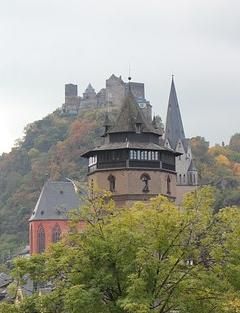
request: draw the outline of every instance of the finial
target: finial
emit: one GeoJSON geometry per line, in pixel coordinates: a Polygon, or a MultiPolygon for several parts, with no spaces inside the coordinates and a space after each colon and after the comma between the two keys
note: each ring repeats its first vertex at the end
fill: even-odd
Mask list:
{"type": "Polygon", "coordinates": [[[131,77],[131,65],[129,63],[129,70],[128,81],[130,82],[132,78],[131,77]]]}

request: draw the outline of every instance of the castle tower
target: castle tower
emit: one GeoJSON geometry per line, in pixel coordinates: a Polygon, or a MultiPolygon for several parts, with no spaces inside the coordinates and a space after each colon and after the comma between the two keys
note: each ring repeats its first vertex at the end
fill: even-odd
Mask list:
{"type": "MultiPolygon", "coordinates": [[[[78,208],[80,204],[80,200],[76,193],[75,188],[72,182],[57,181],[47,181],[44,185],[35,208],[29,221],[29,231],[30,253],[33,254],[44,252],[50,244],[58,241],[63,233],[67,232],[69,228],[68,223],[68,218],[67,213],[72,209],[78,208]]],[[[84,226],[80,223],[79,228],[84,226]]]]}
{"type": "Polygon", "coordinates": [[[107,116],[105,120],[104,144],[103,145],[85,153],[83,157],[87,158],[89,162],[88,171],[88,178],[90,190],[94,188],[102,190],[111,190],[113,199],[119,207],[125,206],[134,201],[142,201],[147,200],[157,195],[162,194],[174,199],[176,198],[176,184],[175,157],[181,155],[168,148],[160,145],[161,131],[148,122],[138,105],[130,89],[129,89],[122,106],[118,117],[113,124],[107,116]]]}
{"type": "Polygon", "coordinates": [[[178,101],[175,86],[174,79],[172,78],[170,94],[169,98],[167,116],[165,130],[165,146],[174,150],[177,152],[182,153],[176,159],[177,185],[177,202],[181,202],[183,195],[187,192],[195,190],[198,183],[198,172],[194,164],[194,160],[191,149],[191,144],[190,139],[186,138],[185,134],[178,101]]]}
{"type": "Polygon", "coordinates": [[[97,105],[97,95],[94,89],[90,83],[89,84],[86,89],[81,100],[80,105],[81,108],[90,108],[88,107],[95,108],[97,105]]]}
{"type": "Polygon", "coordinates": [[[62,106],[62,113],[64,114],[73,115],[77,115],[79,111],[80,103],[80,98],[78,95],[78,86],[70,83],[71,84],[65,84],[65,102],[62,106]]]}

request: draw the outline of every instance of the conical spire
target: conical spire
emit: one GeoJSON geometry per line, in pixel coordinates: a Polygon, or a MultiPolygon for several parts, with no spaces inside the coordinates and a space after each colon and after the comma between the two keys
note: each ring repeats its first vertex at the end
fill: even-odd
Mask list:
{"type": "Polygon", "coordinates": [[[178,102],[175,86],[174,82],[174,78],[172,77],[171,87],[168,106],[167,117],[166,122],[165,137],[169,142],[172,148],[175,149],[177,144],[178,140],[182,140],[185,139],[185,135],[182,120],[178,102]]]}
{"type": "Polygon", "coordinates": [[[94,89],[91,84],[92,83],[89,83],[86,89],[86,91],[91,91],[89,90],[94,91],[94,89]]]}

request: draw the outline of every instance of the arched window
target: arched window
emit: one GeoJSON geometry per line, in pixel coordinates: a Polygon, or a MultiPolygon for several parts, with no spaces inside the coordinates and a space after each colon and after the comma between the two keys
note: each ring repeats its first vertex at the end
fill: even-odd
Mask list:
{"type": "Polygon", "coordinates": [[[42,225],[40,225],[38,231],[37,237],[38,245],[38,252],[40,253],[44,252],[45,248],[45,233],[44,229],[42,225]]]}
{"type": "Polygon", "coordinates": [[[169,194],[170,196],[171,192],[171,180],[169,175],[167,178],[167,194],[169,194]]]}
{"type": "Polygon", "coordinates": [[[30,225],[30,251],[32,254],[33,246],[33,231],[31,223],[30,225]]]}
{"type": "Polygon", "coordinates": [[[61,230],[58,224],[56,224],[53,229],[52,232],[52,242],[55,243],[59,241],[60,239],[61,234],[61,230]]]}
{"type": "Polygon", "coordinates": [[[143,173],[140,178],[143,183],[143,187],[142,192],[146,192],[145,193],[149,192],[149,180],[151,180],[150,176],[148,174],[144,173],[143,173]]]}
{"type": "Polygon", "coordinates": [[[111,173],[108,177],[109,185],[109,189],[111,192],[115,192],[115,188],[116,180],[115,175],[114,177],[111,173]]]}

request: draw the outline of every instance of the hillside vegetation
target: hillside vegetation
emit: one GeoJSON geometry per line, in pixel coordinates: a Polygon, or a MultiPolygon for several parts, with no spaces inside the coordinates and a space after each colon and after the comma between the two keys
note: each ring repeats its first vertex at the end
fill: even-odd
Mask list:
{"type": "MultiPolygon", "coordinates": [[[[27,238],[28,230],[27,222],[46,179],[59,180],[69,178],[81,182],[82,187],[86,179],[86,161],[80,157],[82,153],[100,143],[103,131],[101,127],[104,117],[104,111],[98,110],[85,111],[79,117],[72,117],[60,116],[58,110],[39,121],[34,122],[26,127],[23,139],[19,140],[10,153],[4,154],[0,157],[0,263],[18,247],[24,246],[28,242],[27,238]]],[[[200,173],[201,183],[216,186],[218,194],[217,198],[216,209],[228,205],[240,204],[240,134],[236,134],[231,138],[229,146],[218,146],[210,147],[203,137],[192,138],[193,150],[200,173]]]]}

